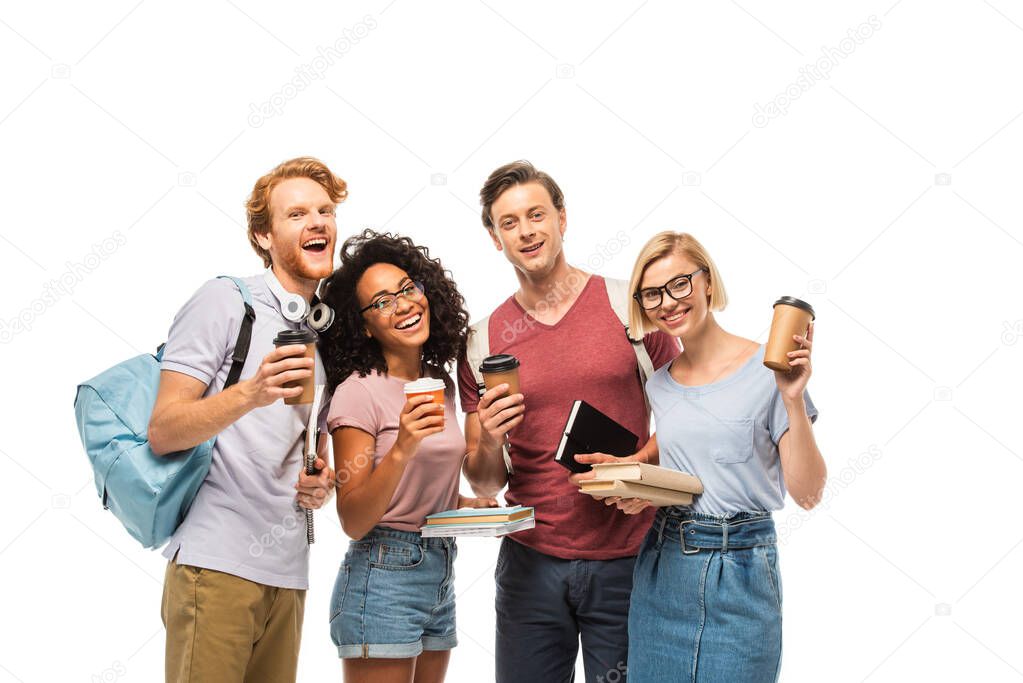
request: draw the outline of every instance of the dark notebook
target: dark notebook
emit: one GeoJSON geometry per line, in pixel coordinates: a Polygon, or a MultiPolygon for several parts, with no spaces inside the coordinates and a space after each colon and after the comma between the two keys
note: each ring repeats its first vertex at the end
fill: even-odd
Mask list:
{"type": "Polygon", "coordinates": [[[560,464],[575,473],[588,472],[592,465],[576,462],[575,455],[600,452],[620,457],[634,454],[638,447],[638,436],[584,401],[576,399],[569,416],[555,458],[560,464]]]}

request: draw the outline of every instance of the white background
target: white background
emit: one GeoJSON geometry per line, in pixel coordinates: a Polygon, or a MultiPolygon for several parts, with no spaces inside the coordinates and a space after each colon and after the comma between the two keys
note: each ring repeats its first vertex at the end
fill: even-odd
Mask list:
{"type": "MultiPolygon", "coordinates": [[[[350,198],[338,212],[341,237],[368,226],[402,232],[431,247],[460,282],[474,318],[487,313],[515,288],[511,268],[491,246],[478,220],[477,192],[485,176],[500,163],[526,157],[558,179],[568,200],[567,252],[572,263],[624,278],[643,241],[663,228],[690,230],[707,245],[722,270],[733,304],[719,318],[728,330],[763,340],[774,298],[785,293],[808,298],[819,310],[812,393],[822,413],[815,431],[832,473],[827,503],[808,515],[791,505],[778,514],[785,587],[785,681],[1015,680],[1023,676],[1019,631],[1023,530],[1018,520],[1023,448],[1018,381],[1023,363],[1021,152],[1023,141],[1023,8],[1006,0],[968,2],[758,3],[539,3],[373,1],[352,3],[128,2],[17,4],[0,9],[0,150],[2,333],[0,468],[2,495],[0,681],[155,681],[162,677],[163,637],[159,608],[164,560],[138,547],[100,506],[74,425],[72,402],[75,384],[162,341],[175,311],[204,280],[221,273],[253,274],[262,266],[245,241],[243,202],[254,180],[284,158],[318,155],[350,183],[350,198]],[[286,87],[326,49],[342,40],[334,60],[300,91],[286,87]],[[789,99],[785,114],[753,122],[754,112],[780,95],[789,99]],[[799,83],[801,67],[831,61],[830,78],[799,83]],[[618,255],[604,254],[621,230],[629,242],[618,255]],[[252,113],[269,100],[279,108],[259,121],[252,113]],[[46,297],[47,282],[63,280],[66,287],[46,297]],[[843,41],[865,25],[869,37],[843,41]]],[[[449,681],[492,679],[495,541],[464,540],[457,568],[460,646],[453,653],[449,681]]],[[[340,679],[327,627],[328,594],[346,543],[332,510],[319,513],[299,680],[340,679]]]]}

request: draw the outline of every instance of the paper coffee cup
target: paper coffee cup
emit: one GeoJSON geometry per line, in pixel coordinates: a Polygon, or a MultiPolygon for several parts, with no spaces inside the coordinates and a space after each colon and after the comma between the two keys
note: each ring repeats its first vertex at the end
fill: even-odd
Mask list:
{"type": "Polygon", "coordinates": [[[810,324],[815,318],[814,310],[809,303],[790,296],[783,296],[774,303],[774,315],[763,362],[765,366],[773,370],[787,372],[792,368],[788,361],[787,353],[799,349],[800,345],[793,339],[793,335],[806,335],[810,324]]]}
{"type": "Polygon", "coordinates": [[[489,390],[501,384],[509,384],[509,390],[497,398],[513,394],[520,393],[519,378],[518,372],[520,364],[515,356],[508,354],[497,354],[485,358],[479,368],[484,380],[485,388],[489,390]]]}
{"type": "Polygon", "coordinates": [[[407,400],[414,396],[427,395],[431,396],[434,404],[438,406],[436,410],[430,411],[430,414],[435,414],[444,415],[445,397],[444,399],[445,384],[443,380],[430,378],[420,378],[420,379],[404,384],[404,392],[407,400]]]}
{"type": "Polygon", "coordinates": [[[309,330],[293,330],[289,329],[280,331],[274,339],[274,346],[279,347],[294,344],[306,344],[306,350],[304,357],[314,359],[314,365],[310,368],[311,372],[310,376],[303,380],[296,380],[282,384],[284,388],[302,387],[303,391],[299,396],[285,398],[285,403],[289,405],[309,404],[313,403],[315,392],[315,359],[317,335],[309,330]]]}

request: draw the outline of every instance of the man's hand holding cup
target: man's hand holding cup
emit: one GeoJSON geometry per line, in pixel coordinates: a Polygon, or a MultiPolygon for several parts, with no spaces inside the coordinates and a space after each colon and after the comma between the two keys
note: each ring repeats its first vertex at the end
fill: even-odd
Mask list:
{"type": "Polygon", "coordinates": [[[501,383],[486,391],[481,397],[478,405],[477,412],[481,426],[481,443],[490,449],[500,448],[504,443],[507,434],[522,422],[524,413],[524,395],[520,393],[509,394],[510,385],[506,383],[501,383]]]}
{"type": "Polygon", "coordinates": [[[279,347],[265,356],[254,376],[238,383],[238,387],[244,394],[249,405],[253,408],[263,407],[271,404],[278,400],[298,397],[304,392],[303,386],[285,387],[286,383],[308,380],[313,374],[314,359],[306,355],[306,346],[302,344],[293,344],[279,347]]]}

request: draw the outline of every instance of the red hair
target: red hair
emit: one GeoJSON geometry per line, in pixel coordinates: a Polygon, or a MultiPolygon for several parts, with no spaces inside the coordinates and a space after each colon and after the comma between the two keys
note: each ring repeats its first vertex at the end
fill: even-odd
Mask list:
{"type": "Polygon", "coordinates": [[[348,195],[346,182],[332,173],[324,163],[312,157],[299,157],[281,163],[270,172],[257,180],[246,204],[249,242],[263,260],[265,266],[270,268],[271,260],[269,252],[261,247],[256,238],[257,234],[264,235],[270,232],[272,226],[269,203],[272,190],[283,180],[294,178],[308,178],[319,184],[335,204],[343,202],[348,195]]]}

